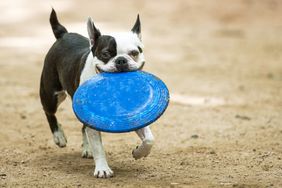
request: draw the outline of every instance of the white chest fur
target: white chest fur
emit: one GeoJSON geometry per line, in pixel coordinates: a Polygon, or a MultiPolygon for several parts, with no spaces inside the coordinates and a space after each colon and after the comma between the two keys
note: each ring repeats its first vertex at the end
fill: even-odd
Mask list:
{"type": "Polygon", "coordinates": [[[95,70],[95,66],[96,66],[94,59],[94,58],[91,52],[90,52],[86,60],[85,66],[84,67],[81,73],[80,77],[80,81],[79,85],[80,85],[89,79],[93,76],[97,74],[95,70]]]}

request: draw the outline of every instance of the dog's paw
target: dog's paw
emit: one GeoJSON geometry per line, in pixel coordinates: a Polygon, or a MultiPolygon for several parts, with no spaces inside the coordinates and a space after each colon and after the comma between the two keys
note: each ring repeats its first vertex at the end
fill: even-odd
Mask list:
{"type": "Polygon", "coordinates": [[[59,129],[53,133],[53,137],[54,141],[56,144],[57,145],[60,147],[65,147],[67,142],[66,138],[63,131],[60,129],[59,129]]]}
{"type": "Polygon", "coordinates": [[[82,149],[82,156],[81,154],[82,158],[93,158],[93,154],[91,149],[89,145],[90,144],[83,144],[82,149]]]}
{"type": "Polygon", "coordinates": [[[153,141],[143,141],[141,145],[136,147],[137,148],[132,151],[132,155],[135,160],[139,159],[143,157],[147,157],[150,154],[152,146],[153,146],[153,141]]]}
{"type": "Polygon", "coordinates": [[[95,166],[94,176],[97,178],[108,178],[113,177],[114,172],[113,174],[113,172],[107,164],[97,164],[96,168],[95,166]]]}
{"type": "Polygon", "coordinates": [[[150,151],[151,150],[146,149],[148,150],[140,149],[140,146],[137,146],[136,149],[133,149],[132,154],[133,158],[136,160],[141,159],[143,157],[147,157],[149,155],[150,151]]]}

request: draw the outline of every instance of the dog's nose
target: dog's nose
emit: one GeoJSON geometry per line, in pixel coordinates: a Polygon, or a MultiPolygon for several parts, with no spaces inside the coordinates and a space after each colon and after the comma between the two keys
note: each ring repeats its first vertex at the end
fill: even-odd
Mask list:
{"type": "Polygon", "coordinates": [[[126,58],[122,57],[118,57],[115,61],[116,67],[118,71],[126,71],[128,68],[128,62],[126,58]]]}

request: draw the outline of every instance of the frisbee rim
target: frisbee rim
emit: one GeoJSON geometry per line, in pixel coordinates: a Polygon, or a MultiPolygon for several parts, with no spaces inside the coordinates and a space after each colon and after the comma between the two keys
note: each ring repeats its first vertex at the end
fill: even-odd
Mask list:
{"type": "MultiPolygon", "coordinates": [[[[164,95],[166,96],[166,99],[162,106],[162,111],[161,109],[159,114],[158,112],[157,115],[153,118],[151,118],[145,123],[137,126],[120,129],[116,130],[118,129],[110,130],[112,129],[102,128],[105,126],[98,126],[92,125],[88,123],[77,115],[80,113],[78,111],[80,110],[74,110],[76,109],[75,106],[77,105],[73,100],[72,106],[74,113],[80,122],[81,122],[86,126],[90,128],[94,129],[98,131],[106,132],[111,133],[124,133],[129,132],[143,128],[151,124],[156,121],[163,115],[167,108],[169,104],[170,98],[169,91],[167,87],[161,79],[154,75],[150,73],[143,71],[131,71],[134,72],[138,72],[142,73],[146,75],[147,74],[156,80],[156,82],[154,83],[160,82],[162,86],[160,90],[164,92],[164,94],[161,93],[163,92],[160,92],[160,96],[161,98],[163,94],[164,95]]],[[[91,81],[95,76],[104,76],[102,75],[95,75],[89,79],[81,85],[79,87],[84,85],[91,81]]],[[[79,88],[76,89],[73,99],[74,98],[75,100],[75,97],[76,93],[79,88]]],[[[120,74],[118,73],[105,73],[108,74],[120,74]]],[[[158,107],[157,106],[157,105],[155,105],[153,109],[158,107]]],[[[150,110],[149,112],[153,111],[154,110],[150,110]]]]}

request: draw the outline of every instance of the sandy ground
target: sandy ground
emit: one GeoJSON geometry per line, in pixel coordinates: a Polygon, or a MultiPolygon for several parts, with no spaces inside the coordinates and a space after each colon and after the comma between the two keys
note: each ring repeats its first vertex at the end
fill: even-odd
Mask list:
{"type": "Polygon", "coordinates": [[[282,187],[282,21],[282,3],[278,0],[201,1],[193,0],[165,1],[74,1],[55,1],[17,0],[0,2],[0,126],[0,187],[241,187],[282,187]],[[97,179],[92,176],[94,167],[92,159],[81,159],[81,125],[72,112],[70,98],[59,109],[59,117],[68,138],[68,147],[61,149],[55,145],[40,104],[38,94],[39,79],[45,55],[55,39],[51,31],[48,20],[51,5],[56,9],[60,20],[70,31],[86,33],[85,19],[91,15],[102,32],[106,30],[130,30],[139,11],[141,16],[147,63],[144,69],[157,75],[167,83],[172,95],[170,106],[164,115],[151,126],[156,138],[156,143],[150,156],[145,159],[135,161],[130,153],[140,142],[134,133],[118,134],[103,134],[104,145],[106,149],[109,163],[115,173],[115,177],[110,179],[97,179]]]}

